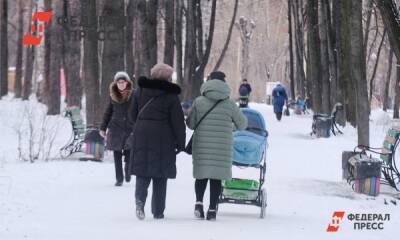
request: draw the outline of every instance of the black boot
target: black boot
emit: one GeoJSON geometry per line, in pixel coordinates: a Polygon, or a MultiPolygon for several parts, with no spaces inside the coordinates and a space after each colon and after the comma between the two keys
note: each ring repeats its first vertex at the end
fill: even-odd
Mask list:
{"type": "Polygon", "coordinates": [[[144,203],[138,200],[136,202],[136,215],[139,220],[144,220],[145,216],[144,207],[144,203]]]}
{"type": "Polygon", "coordinates": [[[152,218],[157,219],[163,219],[164,218],[164,214],[156,214],[152,216],[154,217],[152,218]]]}
{"type": "Polygon", "coordinates": [[[123,181],[117,181],[115,184],[115,186],[122,186],[123,185],[123,181]]]}
{"type": "Polygon", "coordinates": [[[203,204],[201,203],[197,203],[195,204],[195,208],[194,212],[195,218],[200,219],[204,219],[205,216],[204,215],[203,204]]]}
{"type": "Polygon", "coordinates": [[[207,215],[206,219],[211,221],[215,221],[216,219],[216,210],[210,209],[207,211],[207,215]]]}

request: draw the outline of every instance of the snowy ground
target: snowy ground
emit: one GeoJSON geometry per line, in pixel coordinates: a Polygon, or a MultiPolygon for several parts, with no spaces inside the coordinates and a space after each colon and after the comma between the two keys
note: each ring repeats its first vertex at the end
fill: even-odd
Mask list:
{"type": "MultiPolygon", "coordinates": [[[[11,127],[16,118],[12,117],[15,106],[21,103],[0,101],[0,240],[33,239],[41,240],[98,239],[240,239],[398,239],[400,219],[400,201],[395,205],[389,201],[393,199],[391,190],[384,188],[382,194],[375,198],[357,194],[341,179],[341,151],[353,149],[356,143],[356,130],[350,127],[344,129],[345,135],[323,139],[312,139],[309,135],[311,123],[311,116],[296,116],[284,117],[283,122],[277,122],[274,118],[271,107],[259,104],[251,104],[252,108],[259,110],[264,115],[270,136],[267,157],[267,179],[268,205],[266,219],[259,219],[259,208],[239,205],[222,205],[216,222],[201,221],[193,219],[194,196],[191,157],[185,154],[180,154],[177,161],[178,173],[177,179],[168,182],[166,217],[164,220],[152,220],[149,203],[146,207],[147,219],[139,222],[134,215],[134,180],[120,188],[114,187],[114,166],[109,153],[104,163],[54,160],[46,162],[39,161],[32,164],[16,160],[17,137],[11,127]],[[354,230],[352,222],[346,219],[343,220],[337,233],[327,233],[326,229],[334,211],[345,211],[346,215],[352,213],[390,214],[390,221],[385,221],[383,230],[354,230]],[[386,198],[388,205],[383,204],[386,198]]],[[[371,145],[380,146],[388,123],[382,112],[376,111],[371,118],[371,145]]],[[[252,169],[234,169],[234,176],[244,175],[258,177],[258,172],[252,169]]],[[[55,148],[69,137],[69,127],[62,127],[60,136],[56,141],[55,148]]]]}

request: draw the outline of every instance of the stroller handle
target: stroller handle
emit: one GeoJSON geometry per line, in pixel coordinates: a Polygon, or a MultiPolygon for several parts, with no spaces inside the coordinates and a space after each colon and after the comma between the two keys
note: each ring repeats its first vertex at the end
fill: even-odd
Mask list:
{"type": "Polygon", "coordinates": [[[253,131],[261,132],[261,135],[265,137],[268,137],[269,134],[267,130],[255,127],[247,127],[246,130],[253,132],[255,132],[253,131]]]}

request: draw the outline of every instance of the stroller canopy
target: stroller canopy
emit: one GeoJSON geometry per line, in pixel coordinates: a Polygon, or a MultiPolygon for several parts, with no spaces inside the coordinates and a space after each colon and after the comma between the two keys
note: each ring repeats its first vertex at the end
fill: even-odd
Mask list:
{"type": "Polygon", "coordinates": [[[263,116],[257,111],[252,109],[244,108],[246,109],[241,109],[242,113],[247,117],[248,121],[248,127],[246,130],[234,132],[233,159],[233,164],[251,166],[255,165],[259,165],[262,161],[265,154],[268,134],[265,127],[265,122],[263,116]]]}

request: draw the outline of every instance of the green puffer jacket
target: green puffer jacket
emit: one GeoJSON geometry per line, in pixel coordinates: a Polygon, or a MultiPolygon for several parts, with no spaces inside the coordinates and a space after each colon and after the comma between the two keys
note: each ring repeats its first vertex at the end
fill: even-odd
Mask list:
{"type": "Polygon", "coordinates": [[[233,131],[235,129],[244,130],[247,126],[247,119],[240,111],[235,102],[229,100],[230,92],[229,86],[224,82],[220,80],[209,80],[202,85],[200,89],[202,96],[196,98],[193,104],[192,110],[186,121],[189,128],[193,129],[196,124],[209,109],[220,99],[225,99],[216,106],[203,120],[194,133],[192,145],[193,159],[193,176],[197,179],[203,179],[207,178],[212,179],[229,180],[232,176],[232,165],[233,131]]]}

